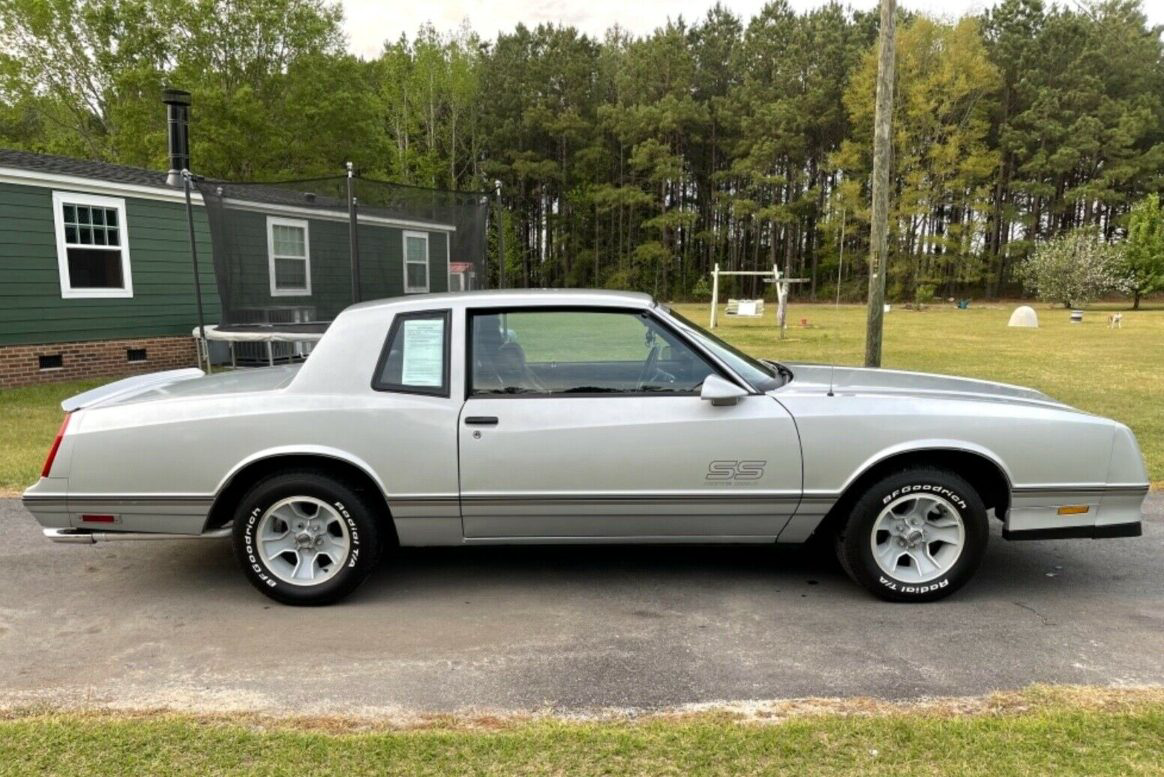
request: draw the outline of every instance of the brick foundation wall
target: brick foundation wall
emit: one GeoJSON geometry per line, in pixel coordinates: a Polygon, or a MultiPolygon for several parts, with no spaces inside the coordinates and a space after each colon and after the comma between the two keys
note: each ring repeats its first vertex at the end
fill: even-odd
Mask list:
{"type": "Polygon", "coordinates": [[[193,337],[177,336],[116,340],[75,342],[34,345],[0,346],[0,389],[92,377],[111,376],[116,377],[193,366],[197,363],[193,337]],[[53,369],[39,369],[39,357],[61,355],[62,367],[53,369]],[[127,356],[128,349],[146,349],[146,361],[129,362],[127,356]]]}

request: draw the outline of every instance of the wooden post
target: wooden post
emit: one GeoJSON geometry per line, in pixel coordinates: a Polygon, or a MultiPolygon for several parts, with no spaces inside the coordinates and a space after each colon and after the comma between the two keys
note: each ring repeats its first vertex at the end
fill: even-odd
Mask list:
{"type": "MultiPolygon", "coordinates": [[[[498,227],[499,278],[497,288],[502,289],[507,288],[506,269],[504,213],[504,208],[502,200],[502,183],[499,179],[494,181],[496,194],[496,204],[495,209],[498,227]]],[[[488,283],[487,276],[484,282],[488,283]]]]}
{"type": "Polygon", "coordinates": [[[778,266],[774,264],[772,271],[777,293],[777,316],[780,339],[784,339],[786,334],[786,323],[787,301],[789,286],[786,278],[782,279],[778,266]]]}
{"type": "Polygon", "coordinates": [[[714,329],[717,324],[718,285],[719,269],[718,262],[713,267],[712,274],[713,278],[712,297],[710,315],[710,328],[714,329]]]}
{"type": "Polygon", "coordinates": [[[845,227],[845,211],[842,206],[841,213],[840,238],[839,245],[839,260],[835,308],[839,308],[843,270],[844,247],[845,227]]]}
{"type": "Polygon", "coordinates": [[[877,79],[874,134],[870,258],[865,367],[880,367],[881,363],[887,265],[888,237],[889,174],[892,149],[891,133],[895,60],[895,0],[880,0],[879,57],[877,79]]]}

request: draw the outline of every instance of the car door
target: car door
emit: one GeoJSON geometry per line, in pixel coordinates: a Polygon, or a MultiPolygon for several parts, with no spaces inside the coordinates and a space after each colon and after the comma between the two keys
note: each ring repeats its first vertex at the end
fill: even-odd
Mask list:
{"type": "Polygon", "coordinates": [[[792,419],[779,403],[761,393],[750,393],[736,404],[716,405],[700,399],[699,389],[707,375],[731,376],[675,330],[645,311],[603,308],[516,308],[468,311],[467,397],[459,423],[460,484],[463,527],[467,539],[633,537],[666,539],[773,538],[797,507],[801,485],[801,462],[798,437],[792,419]]]}

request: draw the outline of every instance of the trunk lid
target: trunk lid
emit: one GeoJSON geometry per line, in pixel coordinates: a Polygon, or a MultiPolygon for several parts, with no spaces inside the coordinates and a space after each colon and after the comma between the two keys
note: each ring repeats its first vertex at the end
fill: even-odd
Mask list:
{"type": "Polygon", "coordinates": [[[213,395],[224,395],[280,389],[287,385],[296,374],[300,365],[284,366],[229,371],[207,376],[201,370],[193,368],[167,371],[136,376],[113,382],[67,399],[61,405],[66,412],[89,407],[119,405],[178,397],[193,397],[213,395]]]}

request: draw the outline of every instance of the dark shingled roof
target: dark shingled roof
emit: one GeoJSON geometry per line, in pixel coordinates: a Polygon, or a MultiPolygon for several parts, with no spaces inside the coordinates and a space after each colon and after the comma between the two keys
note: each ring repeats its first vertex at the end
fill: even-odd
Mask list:
{"type": "MultiPolygon", "coordinates": [[[[77,159],[63,156],[15,150],[0,149],[0,166],[50,174],[78,176],[108,182],[146,186],[174,190],[166,184],[167,173],[163,172],[97,161],[77,159]]],[[[333,197],[319,197],[276,184],[243,184],[220,182],[210,179],[203,184],[212,189],[222,186],[225,196],[265,203],[301,206],[312,206],[326,210],[343,210],[346,214],[346,202],[333,197]]]]}
{"type": "Polygon", "coordinates": [[[69,175],[127,184],[166,188],[166,172],[48,154],[14,150],[0,149],[0,167],[8,167],[59,175],[69,175]]]}
{"type": "MultiPolygon", "coordinates": [[[[265,184],[228,182],[202,178],[195,185],[202,194],[273,205],[293,206],[347,215],[346,196],[342,195],[343,176],[328,178],[265,184]]],[[[75,176],[108,182],[143,186],[176,191],[166,184],[167,172],[48,154],[6,149],[0,149],[0,166],[50,174],[75,176]]],[[[361,214],[392,219],[404,219],[437,225],[454,224],[457,207],[442,199],[438,202],[431,201],[434,195],[450,195],[455,198],[480,196],[474,193],[450,193],[372,181],[361,183],[388,193],[375,205],[369,202],[361,204],[361,214]]]]}

